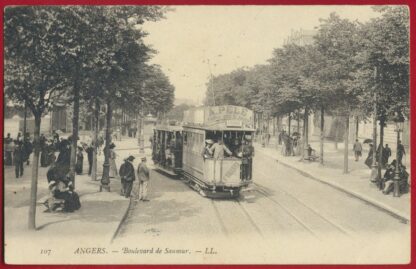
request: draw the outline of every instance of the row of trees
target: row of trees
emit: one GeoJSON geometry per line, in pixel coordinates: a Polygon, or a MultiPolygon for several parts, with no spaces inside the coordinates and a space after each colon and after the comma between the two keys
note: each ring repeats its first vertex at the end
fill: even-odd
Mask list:
{"type": "Polygon", "coordinates": [[[232,72],[214,77],[208,83],[205,101],[207,105],[233,104],[247,107],[262,115],[273,117],[289,116],[289,120],[294,116],[303,118],[304,145],[308,144],[307,129],[308,115],[314,112],[320,115],[321,140],[320,159],[323,165],[324,114],[333,115],[344,118],[346,127],[345,142],[344,173],[348,173],[348,144],[349,120],[352,116],[363,119],[374,114],[380,123],[381,145],[383,130],[386,122],[398,111],[408,117],[409,113],[409,13],[407,8],[402,6],[373,7],[381,15],[365,24],[341,18],[333,12],[328,18],[321,20],[312,44],[302,46],[292,43],[274,50],[272,57],[266,65],[255,66],[249,69],[239,69],[232,72]]]}
{"type": "MultiPolygon", "coordinates": [[[[145,21],[154,21],[162,19],[168,8],[156,6],[47,6],[40,7],[23,6],[19,7],[10,7],[5,10],[4,26],[5,54],[5,95],[17,104],[25,104],[31,111],[35,120],[30,212],[29,213],[29,229],[35,229],[35,222],[38,170],[40,125],[42,116],[55,101],[64,99],[73,106],[72,139],[70,175],[75,184],[75,163],[78,133],[80,103],[85,103],[95,115],[95,141],[97,140],[98,120],[101,106],[106,105],[106,149],[111,141],[111,125],[113,108],[122,107],[132,113],[139,113],[145,107],[149,110],[167,111],[172,107],[174,88],[158,66],[151,65],[147,63],[155,52],[142,41],[146,34],[140,27],[145,21]]],[[[104,173],[101,180],[102,188],[108,188],[109,180],[109,156],[108,151],[105,155],[104,173]]]]}

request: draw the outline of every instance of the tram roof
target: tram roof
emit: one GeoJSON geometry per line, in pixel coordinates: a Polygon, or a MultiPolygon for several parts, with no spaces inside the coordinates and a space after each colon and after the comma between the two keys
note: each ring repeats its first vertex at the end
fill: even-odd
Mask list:
{"type": "Polygon", "coordinates": [[[168,132],[183,131],[182,126],[174,125],[157,125],[155,128],[155,130],[168,131],[168,132]]]}
{"type": "Polygon", "coordinates": [[[253,132],[256,130],[252,128],[240,127],[228,127],[221,124],[214,126],[209,126],[201,124],[186,124],[182,127],[185,128],[194,129],[198,129],[210,131],[238,131],[253,132]]]}

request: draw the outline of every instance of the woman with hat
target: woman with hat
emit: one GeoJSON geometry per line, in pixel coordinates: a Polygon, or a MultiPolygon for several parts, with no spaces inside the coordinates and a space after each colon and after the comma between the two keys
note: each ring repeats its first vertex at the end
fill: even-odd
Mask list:
{"type": "Polygon", "coordinates": [[[76,163],[75,170],[77,174],[77,175],[81,175],[83,171],[83,148],[80,146],[77,147],[77,148],[76,163]]]}
{"type": "Polygon", "coordinates": [[[133,156],[129,156],[129,157],[125,159],[123,164],[121,165],[119,173],[121,179],[122,189],[121,187],[121,192],[120,194],[126,196],[124,197],[129,198],[132,190],[133,182],[135,179],[135,173],[134,168],[132,163],[135,158],[133,156]]]}
{"type": "Polygon", "coordinates": [[[118,174],[116,162],[116,156],[117,156],[114,150],[115,146],[114,142],[113,144],[112,142],[109,147],[110,155],[110,177],[118,177],[118,174]]]}

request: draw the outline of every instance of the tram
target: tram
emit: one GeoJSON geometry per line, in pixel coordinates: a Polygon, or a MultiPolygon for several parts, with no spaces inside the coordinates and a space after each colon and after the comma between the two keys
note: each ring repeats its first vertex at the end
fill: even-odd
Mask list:
{"type": "Polygon", "coordinates": [[[156,168],[169,174],[176,176],[181,174],[182,168],[182,127],[175,125],[164,124],[160,125],[157,125],[154,130],[152,142],[152,159],[156,168]]]}
{"type": "Polygon", "coordinates": [[[183,144],[182,175],[190,184],[195,189],[203,196],[214,198],[229,198],[238,197],[241,189],[252,182],[252,159],[254,152],[251,142],[254,130],[253,112],[247,108],[228,105],[226,106],[200,107],[185,111],[182,129],[183,144]]]}

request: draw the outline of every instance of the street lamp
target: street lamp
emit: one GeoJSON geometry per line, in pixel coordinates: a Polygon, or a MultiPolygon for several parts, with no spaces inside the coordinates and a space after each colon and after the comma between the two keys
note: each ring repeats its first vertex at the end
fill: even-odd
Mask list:
{"type": "Polygon", "coordinates": [[[400,179],[399,162],[399,152],[400,136],[400,132],[402,132],[404,127],[404,119],[402,115],[400,113],[396,112],[394,118],[395,126],[395,130],[393,131],[397,132],[397,138],[396,157],[396,165],[394,179],[394,189],[393,196],[395,197],[399,197],[400,195],[399,183],[400,179]]]}

